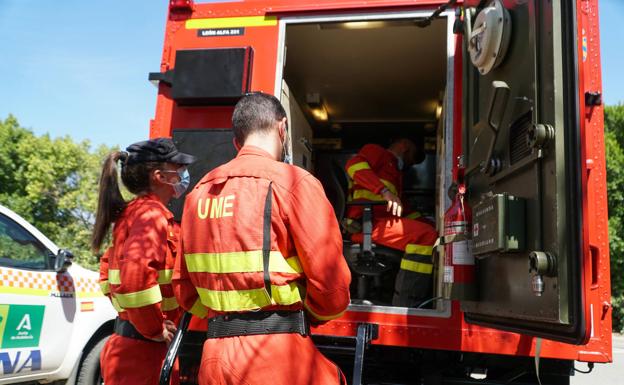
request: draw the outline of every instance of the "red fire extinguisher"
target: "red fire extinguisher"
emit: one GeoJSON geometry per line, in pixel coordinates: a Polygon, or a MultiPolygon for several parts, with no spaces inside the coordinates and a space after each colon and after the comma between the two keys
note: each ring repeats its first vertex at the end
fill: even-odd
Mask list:
{"type": "Polygon", "coordinates": [[[460,300],[475,300],[477,296],[475,282],[475,262],[472,250],[471,230],[472,212],[465,197],[466,187],[463,181],[463,170],[459,169],[458,182],[458,191],[449,209],[445,212],[444,221],[444,256],[443,293],[445,298],[460,300]]]}

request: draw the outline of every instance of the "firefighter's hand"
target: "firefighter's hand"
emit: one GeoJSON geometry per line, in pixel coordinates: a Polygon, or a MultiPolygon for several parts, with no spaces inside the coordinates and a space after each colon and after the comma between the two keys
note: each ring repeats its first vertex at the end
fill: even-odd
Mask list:
{"type": "Polygon", "coordinates": [[[177,328],[175,324],[170,320],[165,320],[164,323],[165,328],[171,332],[174,333],[177,331],[177,328]]]}
{"type": "Polygon", "coordinates": [[[157,342],[165,342],[168,347],[169,345],[173,339],[176,329],[176,328],[172,321],[166,320],[163,324],[163,330],[161,336],[151,339],[157,342]]]}
{"type": "Polygon", "coordinates": [[[393,216],[401,217],[402,211],[402,205],[400,200],[398,196],[386,189],[382,192],[382,196],[387,202],[387,211],[392,213],[393,216]]]}

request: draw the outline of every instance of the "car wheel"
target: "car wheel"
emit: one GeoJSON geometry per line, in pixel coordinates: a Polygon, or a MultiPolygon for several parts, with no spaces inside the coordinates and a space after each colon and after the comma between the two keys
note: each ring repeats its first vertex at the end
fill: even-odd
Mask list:
{"type": "Polygon", "coordinates": [[[100,361],[100,354],[108,338],[107,336],[96,343],[88,352],[82,362],[77,378],[76,385],[99,385],[104,384],[101,372],[100,361]]]}

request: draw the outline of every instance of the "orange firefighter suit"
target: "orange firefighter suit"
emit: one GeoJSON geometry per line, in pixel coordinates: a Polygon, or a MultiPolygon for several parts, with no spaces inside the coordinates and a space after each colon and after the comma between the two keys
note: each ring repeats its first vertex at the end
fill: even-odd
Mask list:
{"type": "MultiPolygon", "coordinates": [[[[184,256],[176,261],[173,282],[175,293],[181,306],[199,316],[207,314],[209,334],[212,320],[225,317],[253,315],[259,310],[270,314],[277,310],[294,313],[304,308],[311,322],[320,322],[339,317],[349,304],[350,273],[342,253],[342,239],[334,213],[318,180],[304,170],[272,159],[269,154],[257,147],[244,146],[235,159],[207,174],[187,197],[182,222],[181,248],[184,256]],[[269,200],[273,210],[267,216],[266,209],[269,200]],[[263,249],[267,252],[269,262],[265,263],[263,249]]],[[[308,336],[295,333],[241,335],[207,339],[204,346],[199,376],[199,384],[219,384],[324,385],[339,384],[345,379],[337,366],[321,354],[308,336]]]]}
{"type": "MultiPolygon", "coordinates": [[[[398,306],[416,306],[431,296],[433,263],[432,258],[433,246],[437,238],[437,233],[434,227],[427,222],[418,218],[404,217],[398,218],[394,217],[386,210],[386,206],[374,206],[373,211],[373,220],[372,241],[378,244],[399,250],[404,251],[396,281],[393,305],[398,306]]],[[[350,192],[350,199],[354,201],[383,201],[382,191],[386,188],[395,195],[400,196],[402,191],[402,174],[398,167],[398,160],[396,156],[385,148],[375,144],[368,144],[363,147],[359,153],[348,161],[345,168],[352,181],[350,192]]],[[[347,218],[359,218],[362,214],[362,208],[358,206],[351,206],[347,213],[347,218]]],[[[354,241],[360,241],[362,234],[355,234],[354,241]]]]}
{"type": "Polygon", "coordinates": [[[100,285],[104,293],[109,296],[121,322],[128,321],[139,335],[132,337],[124,336],[114,333],[105,345],[100,358],[103,377],[107,385],[126,384],[138,384],[153,385],[158,383],[161,368],[167,349],[166,343],[147,340],[162,336],[164,320],[170,320],[177,324],[181,311],[175,298],[171,284],[177,241],[179,230],[171,212],[152,194],[138,197],[128,204],[115,224],[113,231],[113,244],[102,257],[100,264],[100,285]]]}

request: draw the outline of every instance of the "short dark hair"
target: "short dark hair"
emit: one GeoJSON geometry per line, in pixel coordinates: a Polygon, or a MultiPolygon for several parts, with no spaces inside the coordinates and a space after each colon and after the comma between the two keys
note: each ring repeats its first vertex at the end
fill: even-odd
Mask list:
{"type": "Polygon", "coordinates": [[[235,107],[232,118],[232,125],[235,138],[241,146],[252,132],[269,132],[275,125],[275,123],[286,117],[286,112],[278,99],[272,95],[260,92],[256,92],[245,96],[239,100],[235,107]]]}

